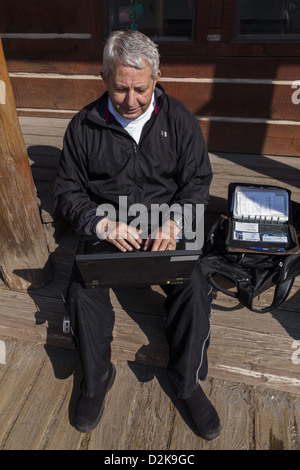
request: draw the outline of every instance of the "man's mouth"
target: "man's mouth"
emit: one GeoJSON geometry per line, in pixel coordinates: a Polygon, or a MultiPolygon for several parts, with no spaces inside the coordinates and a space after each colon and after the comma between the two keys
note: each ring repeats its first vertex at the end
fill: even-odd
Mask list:
{"type": "Polygon", "coordinates": [[[124,111],[127,113],[132,114],[130,113],[135,113],[136,112],[138,108],[133,108],[135,109],[132,108],[128,109],[127,107],[124,111]]]}

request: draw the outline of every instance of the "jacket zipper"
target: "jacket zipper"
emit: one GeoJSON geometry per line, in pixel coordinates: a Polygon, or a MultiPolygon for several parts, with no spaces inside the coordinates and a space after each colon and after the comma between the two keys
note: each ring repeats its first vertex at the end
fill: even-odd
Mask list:
{"type": "Polygon", "coordinates": [[[138,146],[136,142],[134,140],[133,142],[133,147],[135,162],[135,179],[138,185],[141,181],[140,166],[140,159],[138,150],[138,146]]]}

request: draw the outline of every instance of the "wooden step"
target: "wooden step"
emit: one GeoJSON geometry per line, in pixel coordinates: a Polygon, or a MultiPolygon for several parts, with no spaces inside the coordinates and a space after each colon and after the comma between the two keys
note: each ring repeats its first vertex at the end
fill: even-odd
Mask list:
{"type": "MultiPolygon", "coordinates": [[[[300,337],[300,322],[298,309],[299,301],[299,282],[293,289],[287,302],[276,311],[262,315],[253,313],[238,304],[235,300],[218,292],[213,302],[211,321],[212,332],[209,353],[210,372],[212,376],[224,378],[228,377],[251,384],[255,383],[283,390],[299,393],[300,388],[299,367],[296,354],[300,347],[297,342],[300,337]]],[[[111,299],[116,315],[112,349],[114,357],[162,367],[166,366],[168,359],[168,348],[164,333],[164,312],[163,305],[165,297],[161,288],[154,287],[146,289],[137,288],[111,290],[111,299]]],[[[59,295],[64,286],[63,279],[55,279],[56,284],[39,290],[33,293],[23,293],[13,292],[2,286],[0,290],[1,313],[0,318],[0,335],[3,335],[66,348],[73,348],[71,337],[62,333],[62,323],[65,312],[63,303],[59,295]]]]}

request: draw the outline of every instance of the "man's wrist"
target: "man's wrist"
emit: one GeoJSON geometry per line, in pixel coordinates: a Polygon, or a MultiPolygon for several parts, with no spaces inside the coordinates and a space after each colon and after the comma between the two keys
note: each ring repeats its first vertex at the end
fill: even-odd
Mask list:
{"type": "Polygon", "coordinates": [[[172,220],[173,220],[176,226],[181,230],[183,229],[183,217],[181,216],[177,216],[175,215],[172,220]]]}
{"type": "Polygon", "coordinates": [[[173,234],[173,238],[177,238],[177,237],[180,233],[182,230],[176,223],[173,218],[170,218],[169,223],[173,225],[170,226],[170,230],[171,229],[173,234]]]}
{"type": "Polygon", "coordinates": [[[103,238],[104,233],[107,232],[108,228],[108,219],[105,217],[104,216],[97,224],[95,230],[96,234],[98,237],[99,238],[103,238]]]}
{"type": "Polygon", "coordinates": [[[175,213],[170,215],[170,220],[172,220],[177,228],[179,229],[179,232],[183,230],[184,220],[181,214],[177,214],[175,213]]]}

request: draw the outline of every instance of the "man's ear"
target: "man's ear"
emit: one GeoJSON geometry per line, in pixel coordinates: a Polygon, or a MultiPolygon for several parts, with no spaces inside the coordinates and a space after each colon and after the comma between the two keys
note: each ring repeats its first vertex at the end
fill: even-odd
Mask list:
{"type": "Polygon", "coordinates": [[[106,84],[106,79],[103,71],[100,72],[101,77],[105,84],[106,84]]]}
{"type": "Polygon", "coordinates": [[[162,71],[158,70],[156,77],[154,81],[154,87],[156,85],[159,80],[161,76],[161,72],[162,71]]]}

